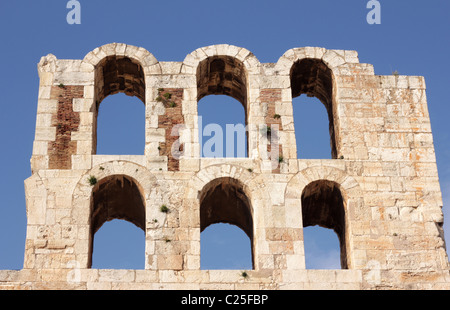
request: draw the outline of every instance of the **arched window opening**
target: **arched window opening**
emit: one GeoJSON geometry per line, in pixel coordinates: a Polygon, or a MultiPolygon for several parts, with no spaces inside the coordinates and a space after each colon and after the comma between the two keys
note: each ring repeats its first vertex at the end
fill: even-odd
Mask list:
{"type": "Polygon", "coordinates": [[[145,79],[143,68],[136,60],[122,56],[107,56],[96,66],[95,73],[95,98],[97,118],[93,140],[94,153],[121,155],[125,154],[130,155],[143,154],[145,146],[145,79]],[[122,93],[128,96],[114,95],[119,93],[122,93]],[[144,104],[139,106],[139,101],[144,104]]]}
{"type": "Polygon", "coordinates": [[[341,269],[339,240],[336,234],[333,230],[317,226],[310,226],[303,229],[305,257],[306,269],[341,269]]]}
{"type": "Polygon", "coordinates": [[[312,98],[303,96],[299,96],[293,100],[293,111],[297,150],[297,158],[310,159],[331,159],[332,154],[329,141],[328,121],[327,112],[323,104],[316,98],[312,98]]]}
{"type": "MultiPolygon", "coordinates": [[[[92,265],[93,253],[98,248],[94,248],[94,243],[97,247],[98,242],[94,242],[97,231],[107,222],[114,220],[124,220],[135,225],[140,230],[145,231],[145,205],[144,200],[141,194],[142,190],[132,178],[122,175],[115,175],[99,180],[94,187],[91,202],[91,215],[90,219],[91,237],[91,248],[90,255],[91,261],[90,265],[92,265]]],[[[102,262],[95,262],[96,266],[103,266],[102,262]]],[[[142,264],[144,264],[145,253],[142,253],[142,264]]],[[[115,244],[115,241],[110,239],[109,242],[115,244]]],[[[143,241],[140,246],[141,248],[145,241],[143,241]]],[[[130,238],[129,242],[132,242],[130,238]]],[[[101,257],[101,255],[95,257],[101,257]]]]}
{"type": "MultiPolygon", "coordinates": [[[[230,178],[220,178],[210,182],[203,190],[200,197],[200,229],[203,236],[203,231],[211,225],[208,234],[213,233],[217,229],[223,230],[223,226],[214,227],[219,223],[230,224],[236,226],[245,233],[250,241],[246,250],[251,253],[250,258],[252,259],[229,265],[222,265],[231,254],[227,255],[224,262],[218,261],[212,266],[208,264],[208,268],[235,269],[238,265],[242,268],[250,266],[253,268],[253,223],[250,199],[246,196],[242,184],[237,180],[230,178]]],[[[205,248],[208,244],[202,244],[200,248],[204,250],[201,254],[201,262],[205,261],[203,255],[209,251],[205,248]]],[[[245,251],[237,248],[233,251],[245,251]]],[[[224,228],[232,228],[228,225],[224,228]]],[[[203,243],[205,239],[201,237],[203,243]]]]}
{"type": "Polygon", "coordinates": [[[247,133],[245,125],[245,111],[242,105],[236,100],[228,96],[220,95],[214,96],[210,95],[200,100],[198,104],[199,126],[199,138],[201,149],[201,157],[247,157],[247,133]]]}
{"type": "Polygon", "coordinates": [[[97,123],[97,154],[126,155],[143,155],[145,147],[145,107],[137,97],[130,97],[123,94],[118,94],[108,97],[103,101],[99,108],[97,123]]]}
{"type": "Polygon", "coordinates": [[[120,92],[122,92],[130,96],[136,96],[145,104],[145,80],[143,68],[138,61],[127,57],[114,55],[106,57],[96,66],[95,74],[96,90],[96,99],[98,104],[105,98],[110,95],[120,92]]]}
{"type": "MultiPolygon", "coordinates": [[[[340,250],[340,263],[342,269],[347,269],[348,265],[346,247],[346,231],[345,208],[345,203],[339,185],[334,182],[326,180],[320,180],[311,183],[305,187],[302,193],[302,206],[303,228],[317,225],[321,227],[330,229],[334,231],[338,237],[340,250]]],[[[307,243],[306,238],[309,236],[304,236],[305,245],[307,243]]]]}
{"type": "Polygon", "coordinates": [[[202,116],[202,122],[206,128],[199,126],[200,134],[200,138],[205,141],[208,150],[200,155],[207,157],[220,157],[220,150],[227,157],[247,157],[248,152],[247,133],[245,126],[247,125],[247,73],[242,62],[230,56],[212,56],[200,62],[197,69],[197,102],[210,95],[226,95],[212,98],[205,98],[208,104],[202,104],[202,108],[199,107],[199,116],[202,116]],[[211,149],[208,143],[213,144],[217,141],[224,141],[223,138],[227,139],[224,145],[219,146],[219,150],[208,153],[211,149]],[[242,104],[242,108],[238,109],[230,98],[226,99],[226,96],[233,98],[242,104]],[[237,136],[240,141],[236,141],[236,147],[232,151],[233,139],[237,136]],[[213,130],[216,135],[221,134],[222,140],[220,136],[208,138],[208,135],[212,135],[213,130]],[[215,115],[212,119],[205,119],[207,115],[215,115]],[[242,151],[242,143],[245,143],[244,153],[242,151]],[[243,133],[245,133],[244,142],[241,142],[243,133]],[[227,126],[230,134],[226,135],[227,131],[227,126]],[[209,122],[213,119],[214,123],[209,122]]]}
{"type": "MultiPolygon", "coordinates": [[[[316,59],[303,59],[296,62],[293,66],[290,74],[291,82],[292,98],[295,98],[305,93],[309,97],[315,97],[321,101],[325,106],[328,118],[328,124],[329,138],[331,150],[331,158],[338,158],[338,152],[336,144],[335,117],[336,113],[336,107],[334,102],[333,83],[333,77],[332,72],[322,60],[316,59]]],[[[304,159],[303,152],[303,148],[301,147],[298,151],[298,156],[304,159]]],[[[305,111],[301,113],[308,113],[305,111]]]]}
{"type": "Polygon", "coordinates": [[[92,255],[92,264],[91,268],[100,269],[145,269],[145,235],[142,229],[127,221],[114,219],[103,224],[101,228],[96,232],[93,247],[95,250],[92,255]]]}
{"type": "Polygon", "coordinates": [[[253,268],[252,264],[251,241],[244,231],[237,226],[221,223],[209,225],[201,234],[201,260],[200,265],[202,270],[225,269],[233,269],[248,270],[253,268]]]}

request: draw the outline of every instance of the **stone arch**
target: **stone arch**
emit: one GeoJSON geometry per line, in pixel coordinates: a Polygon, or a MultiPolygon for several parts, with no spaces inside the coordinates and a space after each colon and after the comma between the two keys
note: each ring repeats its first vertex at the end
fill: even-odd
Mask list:
{"type": "MultiPolygon", "coordinates": [[[[88,253],[89,261],[88,267],[92,267],[94,252],[96,252],[94,241],[97,235],[97,231],[108,222],[114,220],[123,220],[134,225],[142,230],[145,239],[146,223],[146,209],[145,202],[142,195],[143,190],[139,183],[134,178],[121,174],[114,174],[101,179],[93,186],[91,202],[90,223],[90,248],[88,253]]],[[[143,262],[145,258],[144,252],[141,258],[143,262]]],[[[146,242],[143,242],[141,246],[144,248],[146,242]]]]}
{"type": "Polygon", "coordinates": [[[208,95],[215,95],[217,94],[230,96],[239,101],[244,107],[245,111],[247,111],[248,103],[248,77],[247,70],[243,62],[236,58],[225,55],[218,55],[216,56],[211,56],[203,60],[198,64],[196,76],[197,78],[197,101],[208,95]]]}
{"type": "Polygon", "coordinates": [[[139,183],[133,178],[123,174],[113,174],[101,179],[93,186],[92,195],[92,202],[91,228],[93,234],[106,222],[113,219],[121,219],[126,220],[134,224],[138,227],[145,231],[146,226],[145,215],[145,202],[142,195],[143,189],[139,183]],[[129,202],[131,207],[125,207],[129,202]]]}
{"type": "Polygon", "coordinates": [[[324,179],[312,182],[307,185],[302,192],[302,220],[303,228],[311,226],[317,226],[334,231],[338,238],[339,242],[341,269],[348,269],[347,258],[347,253],[345,207],[345,202],[340,185],[335,182],[324,179]]]}
{"type": "Polygon", "coordinates": [[[79,180],[74,190],[72,197],[72,219],[74,223],[78,228],[80,246],[78,247],[80,259],[80,263],[86,267],[90,266],[92,243],[92,238],[94,230],[100,227],[92,227],[93,207],[93,194],[99,183],[100,184],[105,180],[111,179],[116,180],[120,183],[121,179],[125,180],[129,183],[134,183],[142,198],[142,202],[144,206],[144,214],[140,211],[140,218],[128,218],[125,214],[124,219],[129,220],[146,231],[147,223],[147,218],[146,214],[151,210],[158,208],[154,201],[161,201],[158,184],[155,176],[147,170],[147,168],[137,164],[125,161],[111,161],[100,164],[85,172],[79,180]],[[90,180],[93,176],[97,182],[91,185],[90,180]]]}
{"type": "Polygon", "coordinates": [[[253,256],[254,235],[253,208],[243,184],[238,179],[227,177],[221,177],[210,181],[202,190],[199,194],[200,212],[200,231],[202,232],[211,225],[223,223],[230,224],[241,229],[247,236],[250,241],[250,246],[252,263],[254,267],[253,256]]]}
{"type": "Polygon", "coordinates": [[[83,61],[92,64],[95,75],[95,79],[94,83],[95,89],[95,100],[97,109],[101,101],[109,95],[119,92],[123,92],[128,95],[137,97],[146,105],[146,94],[145,76],[148,75],[146,64],[151,63],[159,64],[154,56],[144,49],[122,44],[112,43],[100,47],[86,55],[83,61]]]}
{"type": "Polygon", "coordinates": [[[194,51],[186,56],[182,64],[181,72],[192,74],[196,74],[199,63],[210,57],[224,56],[228,56],[236,59],[243,63],[247,72],[250,74],[261,74],[261,65],[259,61],[253,53],[248,50],[244,48],[226,44],[220,44],[218,45],[213,45],[199,48],[194,51]]]}
{"type": "MultiPolygon", "coordinates": [[[[205,189],[209,189],[211,184],[216,184],[217,180],[224,179],[233,180],[232,183],[237,183],[241,185],[246,197],[248,198],[251,209],[251,213],[253,226],[252,236],[253,234],[253,261],[254,269],[258,269],[260,264],[258,257],[259,253],[268,247],[266,246],[263,233],[258,233],[258,230],[262,230],[261,223],[264,223],[264,208],[271,204],[271,200],[267,190],[265,189],[265,185],[259,177],[255,175],[246,168],[237,165],[224,164],[209,166],[201,170],[194,175],[186,188],[183,201],[183,205],[185,209],[189,209],[190,214],[185,216],[194,219],[191,224],[201,232],[200,213],[201,196],[205,194],[205,189]]],[[[199,251],[196,255],[200,256],[199,251]]]]}
{"type": "MultiPolygon", "coordinates": [[[[251,114],[252,105],[249,102],[255,99],[251,97],[251,89],[255,88],[254,81],[256,80],[250,77],[261,73],[261,65],[258,59],[248,50],[244,48],[225,44],[220,44],[199,48],[186,56],[182,64],[181,72],[186,74],[195,75],[197,83],[194,87],[190,89],[190,98],[193,102],[186,110],[186,114],[198,115],[197,103],[205,96],[215,94],[227,95],[234,98],[242,104],[244,108],[246,126],[250,123],[249,118],[251,114]]],[[[256,139],[252,135],[248,135],[247,145],[250,146],[254,144],[253,140],[256,139]]],[[[185,124],[198,129],[198,124],[192,123],[185,124]]],[[[249,146],[248,155],[252,153],[249,146]]]]}
{"type": "Polygon", "coordinates": [[[98,106],[107,96],[122,92],[129,96],[137,96],[145,105],[146,101],[146,89],[144,69],[140,62],[133,58],[119,55],[112,55],[104,58],[95,66],[95,92],[96,108],[98,111],[98,106]]]}
{"type": "MultiPolygon", "coordinates": [[[[224,44],[214,45],[199,48],[186,56],[182,64],[181,72],[196,75],[198,80],[199,67],[202,63],[206,63],[208,60],[213,61],[222,60],[227,61],[235,68],[241,67],[240,69],[244,73],[236,75],[234,72],[230,72],[229,76],[239,76],[239,78],[234,80],[245,80],[245,94],[243,94],[244,91],[240,85],[227,93],[226,90],[223,94],[229,95],[241,102],[244,106],[245,110],[249,113],[249,110],[247,106],[249,89],[253,87],[252,82],[249,78],[250,75],[259,74],[261,73],[261,64],[254,54],[245,48],[224,44]],[[242,102],[244,98],[246,102],[242,102]]],[[[192,95],[197,101],[205,96],[205,92],[198,92],[197,87],[192,95]]],[[[193,114],[197,114],[197,111],[189,111],[193,114]]],[[[217,88],[214,93],[218,93],[217,88]]]]}
{"type": "Polygon", "coordinates": [[[200,227],[202,231],[208,226],[216,223],[223,222],[235,225],[242,229],[248,236],[251,240],[253,237],[253,221],[252,217],[253,209],[244,185],[238,179],[229,177],[219,177],[207,183],[199,194],[200,204],[201,202],[200,219],[200,227]],[[224,204],[224,200],[231,197],[238,202],[232,206],[224,204]],[[202,207],[203,203],[208,204],[202,207]]]}
{"type": "Polygon", "coordinates": [[[275,65],[274,69],[279,75],[288,76],[294,63],[302,59],[320,59],[332,70],[334,74],[337,74],[338,68],[348,63],[359,63],[358,57],[356,51],[337,50],[333,50],[317,47],[304,47],[300,48],[293,48],[288,50],[280,57],[275,65]]]}
{"type": "Polygon", "coordinates": [[[97,116],[99,112],[99,106],[104,99],[108,96],[121,92],[129,96],[135,96],[147,106],[147,102],[152,99],[147,98],[147,93],[146,76],[161,73],[160,64],[153,55],[143,48],[121,43],[112,43],[101,46],[95,49],[86,55],[82,62],[86,66],[91,66],[94,73],[94,84],[92,89],[93,93],[89,111],[94,113],[92,132],[92,152],[95,153],[97,142],[97,116]]]}
{"type": "Polygon", "coordinates": [[[204,188],[204,186],[215,179],[225,177],[237,179],[242,183],[246,192],[250,199],[256,198],[266,200],[271,200],[263,182],[260,182],[259,178],[250,172],[248,168],[237,165],[229,164],[219,164],[217,165],[212,165],[202,169],[193,176],[186,189],[184,197],[186,199],[198,199],[199,191],[204,188]]]}
{"type": "Polygon", "coordinates": [[[319,48],[305,47],[288,50],[278,61],[275,66],[277,72],[282,75],[288,76],[290,81],[291,97],[294,98],[302,94],[319,99],[324,105],[326,109],[328,117],[330,140],[331,158],[340,158],[342,155],[340,151],[340,140],[339,136],[340,132],[339,111],[337,96],[338,91],[336,81],[336,76],[339,71],[339,67],[347,64],[348,61],[354,61],[354,59],[347,55],[351,52],[336,50],[327,50],[323,48],[319,48]]]}
{"type": "Polygon", "coordinates": [[[129,58],[137,60],[142,66],[144,70],[145,75],[157,74],[161,74],[161,67],[157,59],[149,51],[144,48],[126,44],[122,43],[110,43],[96,48],[85,56],[82,62],[93,67],[91,68],[94,69],[104,58],[112,56],[120,56],[129,58]]]}
{"type": "Polygon", "coordinates": [[[303,58],[303,59],[296,61],[292,66],[290,74],[290,82],[292,99],[303,94],[309,97],[315,97],[321,101],[325,107],[328,119],[329,141],[332,158],[337,158],[336,134],[335,123],[337,119],[337,110],[335,96],[336,89],[335,84],[335,79],[332,71],[323,60],[316,58],[303,58]]]}
{"type": "MultiPolygon", "coordinates": [[[[157,75],[162,73],[161,65],[154,55],[144,48],[122,43],[110,43],[96,48],[85,56],[81,63],[85,66],[91,66],[92,71],[96,72],[96,80],[98,75],[96,71],[98,71],[98,67],[108,59],[125,59],[129,60],[128,63],[123,63],[121,67],[133,65],[132,64],[140,66],[142,70],[142,77],[145,85],[145,77],[151,75],[157,75]]],[[[150,100],[152,98],[146,98],[146,88],[144,84],[143,93],[140,89],[141,94],[137,96],[142,100],[144,104],[147,104],[146,99],[150,100]]],[[[97,101],[101,101],[105,96],[102,98],[95,98],[94,103],[97,101]]],[[[124,80],[129,79],[129,71],[126,76],[123,77],[124,80]]],[[[125,93],[129,94],[126,89],[122,89],[125,93]]]]}
{"type": "MultiPolygon", "coordinates": [[[[326,166],[318,166],[304,169],[293,176],[289,181],[286,187],[285,195],[286,203],[295,208],[301,208],[297,214],[302,214],[302,200],[306,189],[311,190],[310,185],[318,185],[322,184],[330,185],[331,191],[335,186],[342,196],[344,213],[343,223],[345,230],[345,235],[340,236],[341,240],[341,247],[345,244],[345,257],[340,260],[345,262],[345,267],[350,269],[353,267],[352,238],[351,239],[352,231],[351,218],[356,209],[362,208],[363,202],[363,197],[361,189],[358,183],[353,177],[348,175],[345,171],[334,167],[326,166]]],[[[303,217],[299,219],[299,222],[303,227],[303,217]]]]}

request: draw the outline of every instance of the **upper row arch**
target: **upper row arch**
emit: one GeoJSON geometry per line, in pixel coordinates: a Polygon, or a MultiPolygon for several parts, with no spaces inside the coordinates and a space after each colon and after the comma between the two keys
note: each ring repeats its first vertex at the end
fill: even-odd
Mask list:
{"type": "MultiPolygon", "coordinates": [[[[292,68],[293,63],[305,58],[321,59],[331,70],[346,63],[359,63],[358,55],[356,51],[339,50],[330,50],[318,47],[302,47],[289,49],[278,59],[273,68],[277,75],[289,75],[292,68]]],[[[258,74],[262,73],[263,67],[260,62],[254,54],[245,48],[226,44],[219,44],[199,48],[187,55],[181,65],[181,73],[190,74],[196,74],[197,67],[200,62],[210,57],[217,56],[227,56],[235,58],[243,63],[248,74],[258,74]]],[[[140,62],[144,70],[144,75],[157,74],[163,74],[162,69],[160,64],[154,55],[144,48],[122,43],[110,43],[96,48],[84,57],[83,62],[91,65],[95,67],[106,57],[116,55],[130,58],[140,62]]]]}
{"type": "Polygon", "coordinates": [[[160,64],[154,55],[152,54],[144,48],[126,44],[120,43],[110,43],[97,48],[90,52],[84,57],[83,62],[90,64],[95,68],[102,60],[109,56],[120,56],[129,58],[138,61],[142,66],[144,71],[144,75],[155,74],[161,74],[162,72],[160,64]]]}

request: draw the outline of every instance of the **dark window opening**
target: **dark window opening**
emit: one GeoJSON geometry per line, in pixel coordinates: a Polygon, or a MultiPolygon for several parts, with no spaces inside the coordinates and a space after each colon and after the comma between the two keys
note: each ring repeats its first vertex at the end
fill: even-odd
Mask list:
{"type": "Polygon", "coordinates": [[[93,152],[99,154],[130,155],[144,154],[145,144],[145,78],[142,66],[136,61],[127,57],[117,56],[110,56],[105,58],[96,66],[95,73],[95,88],[96,118],[93,148],[93,152]]]}
{"type": "Polygon", "coordinates": [[[228,96],[220,95],[214,96],[210,95],[199,101],[198,105],[199,125],[199,138],[202,157],[247,157],[247,133],[245,125],[245,112],[242,105],[236,100],[228,96]]]}
{"type": "MultiPolygon", "coordinates": [[[[243,63],[235,58],[228,56],[214,56],[206,59],[199,63],[197,70],[197,102],[200,102],[204,97],[209,96],[205,101],[208,102],[201,109],[199,106],[199,117],[201,114],[204,118],[203,123],[206,127],[211,123],[210,116],[214,115],[213,122],[222,125],[221,133],[223,138],[230,139],[233,137],[224,137],[226,132],[226,124],[228,124],[230,130],[234,130],[239,139],[245,132],[245,142],[239,141],[234,152],[229,149],[225,150],[226,143],[222,145],[223,154],[227,157],[243,157],[243,152],[247,158],[248,151],[247,132],[245,127],[247,123],[247,74],[243,63]],[[233,98],[243,106],[239,109],[230,99],[223,99],[227,97],[233,98]],[[241,151],[241,143],[245,143],[244,152],[241,151]],[[212,100],[210,95],[225,95],[216,97],[212,100]],[[231,104],[222,105],[225,100],[231,104]],[[231,114],[235,115],[229,119],[231,114]],[[206,119],[207,114],[209,119],[206,119]]],[[[213,156],[205,156],[202,151],[202,156],[209,157],[221,157],[214,154],[220,154],[220,152],[213,152],[213,156]]],[[[199,125],[199,130],[204,130],[199,125]]],[[[215,128],[209,128],[211,131],[215,128]]]]}
{"type": "MultiPolygon", "coordinates": [[[[94,186],[91,204],[91,216],[90,220],[91,234],[91,248],[90,255],[91,261],[90,265],[95,264],[96,268],[109,268],[108,266],[104,266],[102,262],[93,261],[94,255],[92,254],[98,250],[94,246],[99,246],[95,240],[96,234],[105,223],[115,220],[123,220],[133,224],[143,233],[145,230],[145,205],[144,200],[141,194],[141,190],[137,184],[132,178],[122,175],[114,175],[101,180],[94,186]]],[[[143,241],[141,237],[141,243],[136,246],[142,250],[145,243],[145,236],[143,241]]],[[[115,244],[115,240],[108,235],[109,241],[103,241],[111,244],[115,244]]],[[[144,267],[145,254],[141,253],[142,263],[141,267],[144,267]]],[[[137,241],[129,237],[128,242],[136,244],[137,241]]],[[[94,257],[103,257],[102,253],[94,257]]],[[[128,268],[125,266],[120,266],[120,268],[128,268]]]]}
{"type": "Polygon", "coordinates": [[[97,66],[95,71],[96,77],[96,103],[98,104],[103,101],[103,99],[110,95],[122,92],[129,96],[136,96],[145,104],[145,79],[142,66],[136,61],[127,57],[117,56],[110,56],[103,59],[97,66]]]}
{"type": "Polygon", "coordinates": [[[97,149],[96,154],[125,155],[143,155],[145,147],[145,107],[137,97],[129,97],[123,94],[117,94],[108,97],[103,101],[99,108],[97,123],[97,149]]]}
{"type": "MultiPolygon", "coordinates": [[[[309,97],[315,97],[322,102],[326,109],[326,114],[328,117],[328,124],[329,138],[331,150],[331,158],[338,158],[338,152],[336,144],[337,139],[336,134],[334,120],[335,122],[336,108],[334,101],[333,86],[333,76],[331,71],[328,67],[322,60],[314,59],[302,59],[294,64],[291,70],[291,81],[292,99],[304,94],[309,97]]],[[[303,155],[304,150],[301,146],[297,152],[299,158],[305,158],[303,155]]],[[[308,113],[304,111],[301,113],[308,113]]]]}
{"type": "Polygon", "coordinates": [[[311,98],[303,96],[299,96],[293,100],[293,108],[295,132],[297,151],[297,158],[308,159],[331,159],[332,155],[329,136],[327,111],[322,103],[316,98],[311,98]]]}
{"type": "Polygon", "coordinates": [[[324,228],[316,225],[314,226],[305,227],[303,230],[305,257],[306,269],[341,269],[339,240],[335,232],[331,229],[324,228]]]}
{"type": "MultiPolygon", "coordinates": [[[[246,251],[251,253],[251,260],[242,261],[237,265],[235,261],[230,265],[224,264],[231,255],[230,252],[227,257],[223,257],[223,260],[215,261],[213,265],[207,264],[207,268],[214,269],[234,269],[238,267],[250,269],[249,266],[253,267],[253,222],[250,201],[244,191],[242,184],[237,180],[230,178],[219,178],[208,183],[203,190],[200,197],[200,228],[202,235],[206,228],[210,227],[207,232],[214,234],[214,229],[222,229],[225,227],[213,225],[218,223],[229,224],[236,226],[245,233],[249,242],[246,250],[234,249],[237,251],[246,251]]],[[[208,258],[204,259],[203,255],[209,251],[204,248],[206,244],[202,244],[201,262],[208,261],[208,258]]],[[[225,228],[230,228],[228,224],[225,228]]]]}
{"type": "MultiPolygon", "coordinates": [[[[341,269],[348,269],[346,247],[346,230],[345,211],[344,200],[338,184],[334,182],[325,180],[320,180],[311,183],[304,188],[302,195],[302,205],[303,227],[315,226],[316,225],[333,230],[336,234],[339,241],[341,269]]],[[[307,242],[304,238],[305,244],[307,242]]]]}
{"type": "Polygon", "coordinates": [[[235,225],[231,225],[222,223],[210,224],[201,234],[201,261],[200,265],[202,270],[224,269],[246,270],[253,269],[252,264],[251,241],[244,231],[235,225]]]}
{"type": "Polygon", "coordinates": [[[92,254],[92,264],[91,268],[100,269],[145,269],[145,236],[144,231],[128,221],[115,219],[104,223],[100,229],[96,232],[93,247],[95,250],[92,254]]]}

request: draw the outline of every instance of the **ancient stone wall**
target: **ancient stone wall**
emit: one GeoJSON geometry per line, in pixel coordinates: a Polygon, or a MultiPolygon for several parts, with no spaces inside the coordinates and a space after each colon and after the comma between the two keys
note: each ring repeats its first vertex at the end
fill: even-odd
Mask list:
{"type": "Polygon", "coordinates": [[[376,76],[372,65],[359,63],[357,52],[310,47],[289,49],[276,63],[262,63],[247,49],[229,45],[217,45],[200,48],[191,53],[181,62],[159,62],[147,49],[114,42],[95,49],[80,60],[61,60],[50,54],[42,58],[38,65],[40,79],[35,136],[31,161],[32,175],[25,182],[28,223],[23,270],[0,270],[0,287],[26,289],[380,289],[450,289],[450,275],[442,228],[442,202],[423,76],[376,76]],[[209,94],[231,95],[244,106],[248,131],[248,158],[199,158],[197,101],[209,94]],[[145,105],[145,155],[96,155],[96,123],[98,108],[104,98],[119,91],[138,97],[145,105]],[[145,231],[145,270],[104,270],[91,268],[93,234],[104,222],[113,218],[127,219],[145,231]],[[246,232],[252,243],[253,267],[245,278],[237,270],[200,270],[200,233],[208,224],[218,221],[235,224],[246,232]],[[302,159],[302,150],[297,150],[293,119],[292,98],[301,94],[316,96],[325,106],[328,112],[332,159],[302,159]],[[342,270],[309,270],[305,268],[303,226],[320,225],[334,230],[340,238],[342,270]],[[126,210],[120,207],[122,201],[132,201],[133,208],[126,210]],[[233,208],[219,202],[226,198],[235,201],[233,208]],[[272,125],[275,131],[268,132],[260,129],[272,125]],[[160,212],[163,204],[169,212],[160,212]]]}

